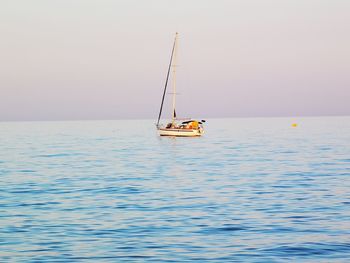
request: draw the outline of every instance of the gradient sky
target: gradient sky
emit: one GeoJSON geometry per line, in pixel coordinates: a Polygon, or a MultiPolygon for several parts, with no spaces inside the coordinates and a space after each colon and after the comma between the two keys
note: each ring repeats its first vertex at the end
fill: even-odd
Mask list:
{"type": "MultiPolygon", "coordinates": [[[[203,117],[305,116],[320,115],[350,115],[350,1],[346,0],[181,0],[174,1],[165,0],[48,0],[0,0],[0,120],[54,120],[156,118],[158,111],[175,31],[179,31],[178,103],[177,114],[186,117],[203,117]]],[[[166,110],[171,106],[167,99],[166,110]]]]}

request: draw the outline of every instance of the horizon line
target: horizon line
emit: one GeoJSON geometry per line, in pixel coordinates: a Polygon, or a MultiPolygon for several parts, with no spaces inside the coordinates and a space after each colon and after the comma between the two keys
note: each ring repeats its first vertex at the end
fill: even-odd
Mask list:
{"type": "MultiPolygon", "coordinates": [[[[83,121],[113,121],[144,120],[153,120],[153,118],[137,118],[131,117],[129,118],[107,118],[93,119],[95,118],[89,119],[43,119],[21,120],[0,120],[0,123],[12,122],[71,122],[78,121],[76,122],[83,121]]],[[[348,114],[341,115],[336,114],[338,115],[299,115],[277,116],[272,116],[274,115],[266,116],[236,116],[214,117],[202,117],[199,119],[243,119],[266,118],[305,118],[338,117],[350,117],[350,115],[348,114]]],[[[167,118],[164,118],[160,120],[167,120],[167,118]]],[[[156,118],[154,118],[154,119],[156,123],[156,118]]],[[[192,119],[197,119],[195,118],[189,118],[192,119]]]]}

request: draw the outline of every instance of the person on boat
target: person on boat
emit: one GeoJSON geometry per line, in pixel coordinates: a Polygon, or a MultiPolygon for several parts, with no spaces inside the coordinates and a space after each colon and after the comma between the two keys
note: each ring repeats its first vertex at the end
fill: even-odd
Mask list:
{"type": "Polygon", "coordinates": [[[188,129],[193,129],[197,130],[199,128],[199,124],[198,121],[190,121],[187,126],[188,129]]]}
{"type": "Polygon", "coordinates": [[[199,128],[199,124],[198,121],[192,121],[192,128],[194,129],[198,129],[199,128]]]}

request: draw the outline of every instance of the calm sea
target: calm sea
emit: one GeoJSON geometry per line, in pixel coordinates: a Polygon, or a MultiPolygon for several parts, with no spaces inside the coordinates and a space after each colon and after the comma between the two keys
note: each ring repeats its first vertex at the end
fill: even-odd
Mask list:
{"type": "Polygon", "coordinates": [[[256,262],[350,262],[350,116],[320,118],[212,119],[207,121],[206,134],[200,138],[158,138],[153,120],[57,122],[28,122],[0,123],[0,262],[256,262]],[[298,127],[290,126],[297,121],[298,127]]]}

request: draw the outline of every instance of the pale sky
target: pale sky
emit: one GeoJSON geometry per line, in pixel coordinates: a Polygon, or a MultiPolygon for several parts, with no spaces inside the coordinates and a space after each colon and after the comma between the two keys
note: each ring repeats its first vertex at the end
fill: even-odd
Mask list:
{"type": "MultiPolygon", "coordinates": [[[[203,118],[228,117],[350,115],[350,0],[191,0],[109,0],[0,0],[0,121],[25,120],[58,120],[152,118],[157,117],[174,35],[179,31],[179,58],[177,76],[178,101],[177,112],[178,116],[203,118]]],[[[168,98],[165,107],[165,117],[171,105],[168,98]]]]}

